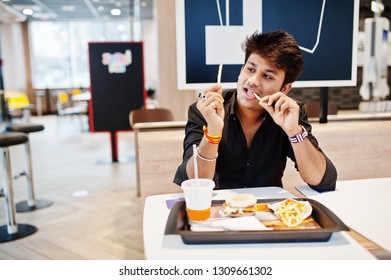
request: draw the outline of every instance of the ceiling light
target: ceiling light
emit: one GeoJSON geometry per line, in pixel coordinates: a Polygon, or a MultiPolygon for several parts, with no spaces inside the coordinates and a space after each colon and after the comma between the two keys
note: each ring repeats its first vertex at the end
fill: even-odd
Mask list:
{"type": "Polygon", "coordinates": [[[97,7],[97,10],[101,12],[105,10],[104,6],[101,5],[97,7]]]}
{"type": "Polygon", "coordinates": [[[113,16],[117,16],[121,15],[121,10],[119,9],[113,9],[112,8],[111,13],[113,16]]]}
{"type": "Polygon", "coordinates": [[[53,14],[53,13],[50,14],[46,13],[34,12],[33,17],[38,19],[41,20],[52,20],[56,18],[57,18],[57,14],[53,14]]]}
{"type": "Polygon", "coordinates": [[[75,6],[71,5],[64,5],[63,7],[62,5],[62,10],[67,12],[71,12],[75,11],[75,6]]]}
{"type": "Polygon", "coordinates": [[[21,12],[25,15],[32,15],[33,14],[33,10],[31,9],[25,9],[21,12]]]}

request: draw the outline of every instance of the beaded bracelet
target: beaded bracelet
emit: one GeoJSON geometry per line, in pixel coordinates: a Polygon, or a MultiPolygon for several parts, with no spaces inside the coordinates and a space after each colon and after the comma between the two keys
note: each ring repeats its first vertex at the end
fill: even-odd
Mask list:
{"type": "Polygon", "coordinates": [[[215,161],[217,159],[218,155],[218,154],[217,152],[216,157],[212,158],[207,158],[199,154],[198,149],[198,147],[195,151],[197,156],[198,157],[202,160],[212,162],[210,161],[215,161]]]}
{"type": "Polygon", "coordinates": [[[204,124],[203,128],[204,134],[204,138],[205,136],[206,141],[212,144],[219,144],[221,140],[222,136],[222,133],[221,133],[217,136],[209,135],[208,132],[207,128],[204,124]]]}

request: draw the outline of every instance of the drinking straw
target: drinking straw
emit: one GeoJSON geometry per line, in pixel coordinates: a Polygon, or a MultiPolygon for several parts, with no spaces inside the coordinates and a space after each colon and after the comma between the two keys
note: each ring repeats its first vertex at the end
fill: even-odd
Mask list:
{"type": "Polygon", "coordinates": [[[217,82],[218,84],[221,83],[221,79],[222,73],[223,64],[219,64],[218,73],[217,82]]]}
{"type": "Polygon", "coordinates": [[[193,144],[193,155],[194,169],[195,179],[198,180],[198,172],[197,157],[196,144],[193,144]]]}

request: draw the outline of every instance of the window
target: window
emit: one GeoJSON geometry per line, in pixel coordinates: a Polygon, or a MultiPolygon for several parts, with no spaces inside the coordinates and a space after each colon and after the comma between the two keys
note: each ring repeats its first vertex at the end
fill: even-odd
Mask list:
{"type": "Polygon", "coordinates": [[[88,42],[121,41],[130,41],[130,21],[78,21],[68,22],[62,21],[42,22],[34,21],[30,23],[30,36],[32,59],[33,88],[88,88],[90,84],[88,58],[88,42]]]}

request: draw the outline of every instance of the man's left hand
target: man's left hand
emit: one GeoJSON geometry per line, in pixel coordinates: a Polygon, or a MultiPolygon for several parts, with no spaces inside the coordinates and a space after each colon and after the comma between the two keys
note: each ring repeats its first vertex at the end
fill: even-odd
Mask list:
{"type": "Polygon", "coordinates": [[[275,123],[279,125],[286,133],[289,137],[297,134],[301,132],[301,128],[299,126],[299,114],[300,108],[296,101],[289,97],[285,94],[281,92],[277,92],[277,93],[270,95],[262,97],[259,105],[263,107],[270,115],[273,119],[275,123]]]}

